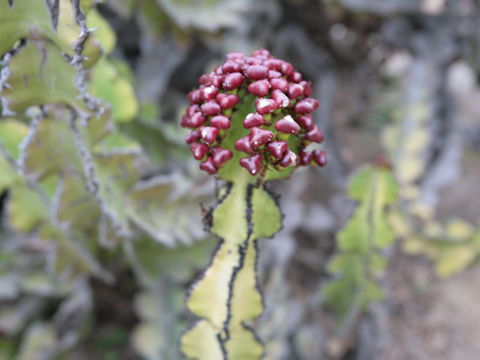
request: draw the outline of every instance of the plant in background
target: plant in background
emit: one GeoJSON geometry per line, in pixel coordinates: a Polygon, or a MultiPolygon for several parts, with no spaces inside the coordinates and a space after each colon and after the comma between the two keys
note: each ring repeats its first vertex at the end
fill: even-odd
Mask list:
{"type": "Polygon", "coordinates": [[[311,97],[311,86],[288,62],[272,57],[267,50],[257,50],[250,57],[240,53],[228,53],[225,63],[199,79],[200,87],[189,92],[190,104],[182,121],[182,126],[191,129],[186,138],[195,159],[200,160],[200,169],[227,181],[226,185],[219,193],[217,204],[207,215],[210,231],[221,239],[209,267],[192,287],[187,300],[187,306],[191,312],[200,318],[182,337],[182,351],[189,357],[202,360],[231,359],[261,359],[263,352],[263,346],[253,330],[251,321],[262,313],[263,304],[257,281],[256,266],[258,239],[272,237],[282,227],[282,217],[277,201],[265,187],[266,181],[288,177],[298,166],[326,165],[326,153],[318,149],[311,149],[309,145],[323,143],[323,134],[314,124],[310,114],[319,106],[318,101],[311,97]]]}
{"type": "Polygon", "coordinates": [[[395,234],[388,221],[386,206],[394,204],[397,200],[398,194],[398,187],[390,169],[382,164],[374,166],[367,166],[356,172],[350,181],[348,189],[348,196],[359,203],[353,215],[337,235],[337,247],[340,253],[333,257],[328,266],[328,271],[336,277],[323,287],[323,294],[325,298],[325,304],[336,314],[340,328],[345,329],[355,321],[360,313],[367,308],[370,303],[383,298],[383,292],[376,280],[385,274],[387,261],[384,251],[395,242],[395,234]]]}

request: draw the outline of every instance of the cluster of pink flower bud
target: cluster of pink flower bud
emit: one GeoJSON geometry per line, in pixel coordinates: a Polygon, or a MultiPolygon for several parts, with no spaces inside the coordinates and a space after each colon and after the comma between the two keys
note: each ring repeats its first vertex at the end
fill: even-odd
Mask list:
{"type": "Polygon", "coordinates": [[[255,51],[250,58],[241,53],[231,53],[227,55],[226,62],[209,74],[203,75],[199,78],[200,87],[191,91],[188,96],[190,103],[180,125],[191,129],[186,138],[195,159],[202,161],[199,168],[211,174],[216,174],[220,167],[235,156],[231,150],[243,152],[246,156],[239,160],[240,165],[256,176],[267,164],[271,164],[277,169],[314,164],[325,166],[327,161],[325,152],[317,150],[313,151],[305,151],[306,146],[312,142],[321,143],[324,138],[322,133],[314,123],[310,114],[319,107],[318,100],[309,97],[312,91],[309,83],[302,79],[302,75],[294,70],[291,63],[272,57],[268,51],[263,49],[255,51]],[[234,149],[230,150],[222,148],[222,142],[228,134],[234,111],[241,105],[244,98],[251,93],[255,98],[255,112],[249,113],[243,120],[243,127],[250,130],[248,134],[235,140],[234,149]],[[298,136],[301,140],[298,153],[290,150],[288,140],[289,136],[298,136]]]}

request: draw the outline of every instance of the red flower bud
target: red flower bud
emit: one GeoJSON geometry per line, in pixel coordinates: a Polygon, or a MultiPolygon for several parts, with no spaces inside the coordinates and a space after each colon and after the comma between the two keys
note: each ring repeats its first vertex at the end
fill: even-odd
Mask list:
{"type": "Polygon", "coordinates": [[[281,67],[280,71],[286,76],[288,76],[294,71],[293,66],[289,63],[285,61],[282,61],[281,67]]]}
{"type": "Polygon", "coordinates": [[[280,71],[282,67],[282,61],[278,59],[269,59],[265,61],[264,61],[263,65],[267,67],[269,68],[267,69],[273,70],[280,71]]]}
{"type": "Polygon", "coordinates": [[[270,86],[270,83],[266,80],[259,80],[252,83],[248,86],[248,92],[256,96],[264,96],[268,95],[270,86]]]}
{"type": "Polygon", "coordinates": [[[254,80],[258,80],[265,79],[268,75],[268,68],[264,66],[260,65],[249,65],[245,70],[245,74],[247,78],[254,80]]]}
{"type": "Polygon", "coordinates": [[[241,59],[245,58],[245,55],[243,53],[239,52],[231,52],[226,55],[226,57],[228,60],[241,59]]]}
{"type": "Polygon", "coordinates": [[[312,89],[310,83],[306,81],[301,81],[299,84],[303,87],[304,91],[303,95],[306,97],[309,97],[311,95],[312,91],[312,89]]]}
{"type": "Polygon", "coordinates": [[[324,137],[323,133],[319,130],[317,126],[313,126],[313,128],[306,134],[305,138],[309,141],[311,141],[317,143],[322,143],[324,139],[324,137]]]}
{"type": "Polygon", "coordinates": [[[187,144],[191,144],[194,142],[198,141],[201,137],[198,131],[196,130],[191,130],[188,134],[185,139],[185,141],[187,144]]]}
{"type": "Polygon", "coordinates": [[[299,130],[301,129],[299,124],[293,119],[291,115],[286,115],[281,119],[276,122],[274,126],[276,130],[283,133],[290,134],[298,134],[299,130]]]}
{"type": "Polygon", "coordinates": [[[284,156],[280,162],[280,165],[283,167],[297,166],[299,164],[300,160],[300,159],[297,154],[290,150],[288,150],[288,151],[284,156]]]}
{"type": "Polygon", "coordinates": [[[300,154],[300,163],[305,166],[306,166],[310,165],[313,156],[312,152],[302,151],[300,154]]]}
{"type": "Polygon", "coordinates": [[[204,88],[203,88],[200,90],[202,99],[206,101],[214,99],[218,92],[218,88],[214,86],[209,86],[204,88]]]}
{"type": "Polygon", "coordinates": [[[279,72],[274,70],[269,70],[268,74],[268,78],[270,79],[281,78],[282,76],[283,75],[279,72]]]}
{"type": "Polygon", "coordinates": [[[191,151],[193,155],[196,160],[201,160],[208,152],[209,148],[206,144],[194,142],[190,146],[191,151]]]}
{"type": "Polygon", "coordinates": [[[222,85],[224,90],[232,90],[238,88],[242,83],[244,78],[242,74],[238,72],[234,72],[226,75],[224,77],[222,85]]]}
{"type": "Polygon", "coordinates": [[[202,99],[201,98],[201,94],[199,89],[194,89],[196,90],[192,90],[188,95],[188,98],[190,102],[190,104],[197,104],[201,103],[202,99]]]}
{"type": "Polygon", "coordinates": [[[199,131],[202,139],[209,145],[213,144],[215,142],[219,132],[218,128],[210,126],[200,127],[199,131]]]}
{"type": "Polygon", "coordinates": [[[282,159],[285,153],[287,152],[288,148],[288,143],[285,141],[275,141],[267,144],[266,147],[267,151],[269,152],[278,160],[282,159]]]}
{"type": "Polygon", "coordinates": [[[282,91],[278,90],[273,90],[271,95],[273,100],[276,102],[279,108],[285,108],[289,107],[291,102],[288,96],[283,93],[282,91]]]}
{"type": "Polygon", "coordinates": [[[265,122],[264,116],[257,113],[249,113],[244,120],[243,125],[244,127],[248,129],[254,127],[262,126],[265,122]]]}
{"type": "Polygon", "coordinates": [[[300,101],[296,103],[294,109],[295,113],[300,114],[307,114],[311,113],[314,109],[313,105],[308,101],[304,100],[300,100],[300,101]]]}
{"type": "Polygon", "coordinates": [[[200,111],[200,106],[198,104],[194,104],[187,107],[186,113],[188,116],[189,117],[194,116],[192,115],[200,111]]]}
{"type": "Polygon", "coordinates": [[[201,112],[197,112],[191,116],[188,122],[190,127],[196,128],[197,127],[201,126],[205,123],[206,119],[202,114],[201,112]]]}
{"type": "Polygon", "coordinates": [[[251,146],[255,149],[273,140],[273,134],[271,131],[262,129],[258,127],[252,127],[250,133],[250,142],[251,146]]]}
{"type": "Polygon", "coordinates": [[[291,99],[294,99],[303,95],[303,92],[304,90],[302,86],[298,84],[292,83],[289,86],[288,90],[288,94],[291,99]]]}
{"type": "Polygon", "coordinates": [[[214,147],[212,150],[213,156],[213,162],[216,168],[220,168],[222,165],[233,157],[233,152],[227,149],[223,149],[218,147],[214,147]]]}
{"type": "Polygon", "coordinates": [[[257,49],[259,50],[255,50],[252,54],[252,56],[256,57],[267,58],[270,56],[270,52],[266,49],[257,49]]]}
{"type": "Polygon", "coordinates": [[[272,89],[277,90],[279,90],[285,93],[288,92],[289,88],[289,84],[287,80],[283,78],[274,78],[276,79],[271,79],[270,82],[272,89]]]}
{"type": "Polygon", "coordinates": [[[222,66],[222,70],[224,74],[229,73],[238,72],[241,70],[241,66],[237,63],[229,60],[222,66]]]}
{"type": "Polygon", "coordinates": [[[206,116],[210,116],[219,114],[221,111],[219,104],[214,101],[209,101],[201,105],[201,109],[202,113],[206,116]]]}
{"type": "Polygon", "coordinates": [[[299,116],[296,121],[302,127],[307,130],[311,130],[313,128],[314,124],[311,116],[309,115],[305,115],[303,116],[299,116]]]}
{"type": "Polygon", "coordinates": [[[244,152],[248,154],[252,154],[254,151],[250,143],[250,139],[249,135],[247,135],[239,139],[235,142],[234,147],[236,150],[244,152]]]}
{"type": "Polygon", "coordinates": [[[213,163],[212,157],[208,157],[204,162],[200,164],[200,169],[207,172],[212,175],[217,173],[217,169],[213,163]]]}
{"type": "Polygon", "coordinates": [[[238,96],[234,94],[229,94],[221,93],[216,96],[216,99],[220,106],[222,110],[225,110],[233,107],[237,104],[239,100],[238,96]]]}
{"type": "Polygon", "coordinates": [[[214,116],[210,121],[210,125],[220,129],[227,129],[229,128],[231,124],[230,120],[227,116],[221,115],[216,115],[218,116],[214,116]]]}
{"type": "Polygon", "coordinates": [[[315,99],[311,98],[305,98],[303,101],[310,103],[312,105],[313,109],[314,110],[318,109],[319,105],[319,101],[315,99]]]}
{"type": "Polygon", "coordinates": [[[313,158],[315,162],[319,166],[323,167],[326,166],[327,162],[327,158],[326,153],[325,151],[316,150],[314,151],[313,152],[313,158]]]}
{"type": "Polygon", "coordinates": [[[260,167],[262,161],[262,157],[259,153],[249,157],[241,158],[239,162],[241,166],[245,168],[252,175],[256,175],[259,173],[260,167]]]}
{"type": "Polygon", "coordinates": [[[273,99],[261,98],[257,98],[255,102],[256,109],[259,114],[264,115],[270,113],[274,111],[278,108],[278,104],[273,99]]]}
{"type": "Polygon", "coordinates": [[[300,83],[298,82],[302,81],[302,75],[298,72],[294,71],[288,76],[288,80],[295,83],[300,83]]]}

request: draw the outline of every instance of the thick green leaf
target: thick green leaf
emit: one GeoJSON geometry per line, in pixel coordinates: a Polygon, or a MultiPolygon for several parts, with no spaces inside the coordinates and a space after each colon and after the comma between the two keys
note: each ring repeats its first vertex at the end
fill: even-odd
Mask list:
{"type": "Polygon", "coordinates": [[[199,360],[224,360],[224,358],[220,344],[217,339],[216,331],[208,321],[204,320],[200,320],[182,337],[181,344],[181,348],[185,355],[192,359],[199,360]]]}
{"type": "Polygon", "coordinates": [[[37,192],[25,185],[19,185],[10,189],[9,198],[7,204],[7,213],[9,225],[15,229],[22,232],[30,232],[37,225],[48,218],[49,214],[46,205],[41,197],[37,192]]]}
{"type": "MultiPolygon", "coordinates": [[[[60,13],[57,30],[54,29],[47,9],[43,1],[16,0],[13,7],[9,7],[8,1],[0,1],[0,34],[2,34],[0,41],[0,55],[11,49],[18,40],[32,36],[37,38],[40,36],[48,39],[54,42],[61,51],[71,56],[74,54],[73,47],[80,33],[80,27],[75,21],[71,2],[67,0],[60,0],[60,13]]],[[[90,36],[87,40],[82,54],[90,60],[84,65],[91,65],[97,60],[101,53],[100,47],[94,36],[90,36]]]]}
{"type": "Polygon", "coordinates": [[[121,63],[116,63],[103,58],[92,68],[92,81],[90,87],[91,94],[104,100],[112,106],[112,116],[116,122],[129,122],[137,115],[139,107],[133,88],[127,77],[122,74],[118,69],[121,63]]]}
{"type": "Polygon", "coordinates": [[[52,103],[61,103],[70,105],[80,111],[86,111],[85,105],[79,98],[79,93],[75,83],[76,70],[74,68],[62,54],[58,48],[52,42],[41,40],[30,40],[25,47],[21,48],[15,56],[11,59],[9,67],[11,72],[8,82],[11,87],[3,89],[2,96],[5,99],[9,109],[18,113],[22,113],[30,106],[52,103]]]}

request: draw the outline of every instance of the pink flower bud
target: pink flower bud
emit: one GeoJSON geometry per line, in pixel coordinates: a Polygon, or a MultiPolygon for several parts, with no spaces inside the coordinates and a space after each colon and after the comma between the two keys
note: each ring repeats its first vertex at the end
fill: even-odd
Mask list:
{"type": "Polygon", "coordinates": [[[299,164],[300,160],[300,159],[293,151],[289,150],[288,151],[284,156],[280,162],[280,165],[283,167],[297,166],[299,164]]]}
{"type": "Polygon", "coordinates": [[[238,96],[235,94],[229,94],[221,93],[216,96],[216,99],[220,106],[222,110],[225,110],[233,107],[238,104],[239,100],[238,96]]]}
{"type": "Polygon", "coordinates": [[[313,155],[312,152],[302,151],[300,154],[300,161],[301,165],[307,166],[311,163],[313,155]]]}
{"type": "Polygon", "coordinates": [[[196,130],[191,130],[188,134],[185,139],[185,142],[188,144],[192,144],[192,143],[197,141],[201,138],[199,132],[196,130]]]}
{"type": "Polygon", "coordinates": [[[291,115],[286,115],[275,123],[274,128],[280,132],[288,134],[298,134],[299,130],[301,129],[299,124],[293,119],[291,115]]]}
{"type": "Polygon", "coordinates": [[[238,72],[241,70],[241,66],[237,63],[229,60],[230,61],[225,62],[222,67],[222,70],[224,74],[238,72]]]}
{"type": "Polygon", "coordinates": [[[188,95],[188,98],[190,102],[190,104],[198,104],[202,102],[200,91],[199,89],[195,89],[195,90],[190,91],[188,95]]]}
{"type": "Polygon", "coordinates": [[[204,126],[206,127],[201,127],[199,130],[201,137],[208,145],[212,145],[215,142],[219,132],[218,128],[210,126],[204,126]]]}
{"type": "Polygon", "coordinates": [[[214,101],[209,101],[201,105],[201,109],[202,113],[206,116],[210,116],[219,114],[221,111],[221,109],[218,103],[214,101]]]}
{"type": "Polygon", "coordinates": [[[210,125],[220,129],[227,129],[229,128],[231,124],[230,120],[227,116],[221,115],[215,115],[210,121],[210,125]]]}
{"type": "Polygon", "coordinates": [[[312,91],[312,89],[310,83],[306,81],[302,81],[299,83],[303,88],[304,90],[304,94],[302,94],[306,97],[309,97],[311,95],[312,91]]]}
{"type": "Polygon", "coordinates": [[[206,119],[202,114],[201,112],[197,112],[190,117],[189,123],[190,127],[196,128],[197,127],[201,126],[205,123],[206,119]]]}
{"type": "Polygon", "coordinates": [[[296,114],[307,114],[311,113],[314,109],[313,105],[309,102],[305,100],[301,100],[295,104],[294,110],[296,114]]]}
{"type": "Polygon", "coordinates": [[[291,99],[299,98],[297,97],[299,97],[303,95],[303,92],[304,90],[302,86],[298,84],[292,83],[290,85],[289,83],[288,94],[291,99]]]}
{"type": "Polygon", "coordinates": [[[187,116],[191,117],[195,113],[200,111],[200,106],[197,104],[193,104],[193,105],[188,106],[186,112],[187,116]]]}
{"type": "Polygon", "coordinates": [[[282,76],[283,75],[279,72],[274,70],[269,70],[268,74],[268,78],[270,79],[281,78],[282,76]]]}
{"type": "Polygon", "coordinates": [[[256,109],[259,114],[264,115],[270,113],[274,111],[278,108],[278,104],[273,99],[261,98],[257,98],[255,102],[256,109]]]}
{"type": "Polygon", "coordinates": [[[260,65],[249,65],[245,70],[245,74],[247,78],[254,80],[258,80],[265,79],[268,75],[268,68],[264,66],[260,65]]]}
{"type": "Polygon", "coordinates": [[[255,176],[259,173],[260,167],[262,161],[262,157],[259,153],[249,157],[241,158],[239,162],[241,166],[245,168],[250,174],[255,176]]]}
{"type": "Polygon", "coordinates": [[[288,76],[288,80],[295,83],[300,83],[298,82],[302,81],[302,75],[298,72],[294,71],[288,76]]]}
{"type": "Polygon", "coordinates": [[[283,78],[276,78],[270,80],[271,88],[275,90],[279,90],[285,93],[288,92],[289,88],[289,84],[287,80],[283,78]]]}
{"type": "Polygon", "coordinates": [[[304,116],[299,116],[296,121],[302,127],[307,130],[311,130],[312,129],[314,125],[312,117],[309,115],[302,115],[304,116]]]}
{"type": "Polygon", "coordinates": [[[313,109],[314,110],[318,109],[319,105],[319,101],[315,99],[311,98],[306,98],[302,100],[309,103],[312,105],[313,109]]]}
{"type": "Polygon", "coordinates": [[[257,57],[263,57],[267,58],[270,57],[270,52],[266,49],[257,49],[259,50],[255,50],[252,54],[252,56],[257,57]]]}
{"type": "Polygon", "coordinates": [[[262,126],[265,122],[264,116],[257,113],[249,113],[244,120],[243,125],[244,127],[248,129],[254,127],[262,126]]]}
{"type": "Polygon", "coordinates": [[[281,67],[280,71],[286,76],[288,76],[294,71],[293,66],[289,63],[285,61],[282,61],[281,67]]]}
{"type": "Polygon", "coordinates": [[[268,95],[270,86],[270,83],[266,80],[259,80],[252,83],[248,86],[248,92],[256,96],[264,96],[268,95]]]}
{"type": "Polygon", "coordinates": [[[239,52],[231,52],[226,55],[226,57],[228,60],[241,59],[245,58],[245,55],[243,53],[239,52]]]}
{"type": "Polygon", "coordinates": [[[285,153],[287,152],[288,148],[288,143],[285,141],[275,141],[268,143],[266,146],[267,151],[269,152],[278,160],[282,159],[285,153]]]}
{"type": "Polygon", "coordinates": [[[247,66],[244,67],[245,71],[249,66],[248,65],[259,65],[262,63],[262,59],[261,59],[257,57],[250,56],[245,59],[245,64],[246,62],[247,66]]]}
{"type": "Polygon", "coordinates": [[[201,96],[204,101],[206,101],[214,99],[218,92],[218,88],[217,88],[214,86],[210,86],[203,88],[199,91],[201,91],[201,96]]]}
{"type": "Polygon", "coordinates": [[[273,90],[271,95],[272,99],[276,102],[279,108],[285,108],[289,107],[291,102],[288,96],[283,93],[282,91],[278,90],[273,90]]]}
{"type": "Polygon", "coordinates": [[[223,80],[223,75],[217,75],[213,77],[212,81],[212,85],[216,87],[217,89],[221,88],[223,80]]]}
{"type": "Polygon", "coordinates": [[[262,129],[258,127],[252,127],[250,131],[250,142],[251,146],[255,149],[273,140],[273,134],[271,131],[262,129]]]}
{"type": "Polygon", "coordinates": [[[235,73],[231,73],[224,76],[222,85],[225,90],[232,90],[238,88],[242,83],[244,78],[242,74],[238,72],[233,72],[235,73]]]}
{"type": "Polygon", "coordinates": [[[278,59],[269,59],[265,61],[264,61],[263,65],[267,67],[267,68],[271,70],[280,71],[282,67],[282,61],[278,59]]]}
{"type": "Polygon", "coordinates": [[[217,169],[213,163],[212,157],[209,156],[204,162],[200,164],[200,169],[207,172],[212,175],[217,173],[217,169]]]}
{"type": "Polygon", "coordinates": [[[227,149],[223,149],[218,147],[214,147],[212,150],[213,156],[213,162],[216,168],[220,168],[222,165],[233,157],[233,152],[227,149]]]}
{"type": "Polygon", "coordinates": [[[194,142],[190,146],[191,151],[193,155],[196,160],[201,160],[208,152],[209,148],[206,144],[194,142]]]}
{"type": "Polygon", "coordinates": [[[306,140],[311,141],[317,143],[322,143],[324,139],[324,137],[323,133],[319,130],[317,126],[313,126],[313,128],[305,135],[306,140]]]}
{"type": "Polygon", "coordinates": [[[254,151],[250,143],[250,139],[249,135],[247,135],[239,139],[235,142],[234,147],[236,150],[244,152],[248,154],[252,154],[254,151]]]}
{"type": "Polygon", "coordinates": [[[317,165],[323,167],[327,165],[327,159],[326,152],[324,151],[316,150],[314,151],[313,152],[313,159],[317,165]]]}

